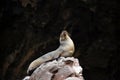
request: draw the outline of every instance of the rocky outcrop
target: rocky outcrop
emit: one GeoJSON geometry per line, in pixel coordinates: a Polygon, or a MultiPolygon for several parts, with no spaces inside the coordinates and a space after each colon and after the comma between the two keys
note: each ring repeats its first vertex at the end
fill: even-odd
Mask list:
{"type": "Polygon", "coordinates": [[[32,74],[32,75],[28,77],[27,75],[23,80],[29,79],[30,80],[84,80],[83,76],[82,75],[82,70],[83,70],[81,66],[80,67],[78,59],[71,57],[66,58],[62,57],[58,58],[58,60],[55,60],[44,63],[37,68],[32,74]]]}

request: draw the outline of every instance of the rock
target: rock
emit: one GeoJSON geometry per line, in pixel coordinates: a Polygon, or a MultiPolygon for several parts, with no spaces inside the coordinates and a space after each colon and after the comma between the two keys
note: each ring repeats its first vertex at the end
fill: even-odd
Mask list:
{"type": "Polygon", "coordinates": [[[82,68],[79,63],[78,59],[77,59],[73,57],[63,58],[65,57],[61,57],[57,60],[55,60],[47,62],[42,64],[34,71],[30,77],[30,79],[28,80],[84,80],[82,74],[82,68]]]}

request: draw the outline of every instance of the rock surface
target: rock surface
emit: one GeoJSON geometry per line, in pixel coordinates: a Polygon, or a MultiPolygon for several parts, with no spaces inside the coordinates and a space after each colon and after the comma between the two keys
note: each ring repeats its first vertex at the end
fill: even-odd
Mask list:
{"type": "Polygon", "coordinates": [[[79,64],[79,63],[78,59],[71,57],[66,58],[62,57],[61,56],[58,60],[54,60],[49,62],[44,63],[37,68],[32,74],[29,79],[30,80],[84,80],[82,74],[82,68],[79,64]]]}

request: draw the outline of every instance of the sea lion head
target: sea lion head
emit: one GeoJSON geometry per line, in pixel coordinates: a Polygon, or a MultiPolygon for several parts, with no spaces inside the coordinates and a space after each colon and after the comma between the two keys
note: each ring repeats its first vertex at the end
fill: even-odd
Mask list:
{"type": "Polygon", "coordinates": [[[63,30],[60,35],[60,41],[64,41],[68,39],[69,37],[69,33],[65,30],[63,30]]]}

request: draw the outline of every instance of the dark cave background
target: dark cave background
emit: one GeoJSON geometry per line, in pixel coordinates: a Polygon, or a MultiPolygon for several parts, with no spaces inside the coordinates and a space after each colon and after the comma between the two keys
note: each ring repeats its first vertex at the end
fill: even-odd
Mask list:
{"type": "Polygon", "coordinates": [[[119,51],[120,41],[119,37],[120,29],[120,14],[120,7],[117,1],[118,0],[0,0],[0,80],[20,80],[26,76],[26,71],[30,62],[49,51],[55,50],[59,45],[59,35],[63,29],[67,30],[70,33],[73,40],[74,41],[76,50],[75,49],[74,57],[76,57],[80,60],[80,64],[83,68],[83,75],[85,79],[86,80],[120,80],[120,55],[119,51]]]}

